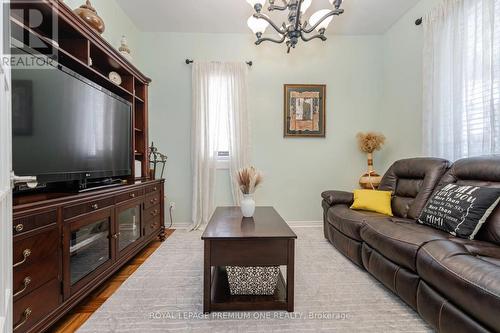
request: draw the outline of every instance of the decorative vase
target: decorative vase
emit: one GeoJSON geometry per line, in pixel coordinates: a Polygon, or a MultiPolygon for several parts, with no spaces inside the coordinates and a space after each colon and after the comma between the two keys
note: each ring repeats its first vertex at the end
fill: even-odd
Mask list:
{"type": "Polygon", "coordinates": [[[243,194],[243,198],[241,201],[241,205],[240,205],[242,213],[243,216],[247,218],[253,217],[255,210],[255,201],[253,197],[253,194],[243,194]]]}
{"type": "Polygon", "coordinates": [[[86,0],[86,3],[74,10],[74,13],[87,23],[88,25],[101,34],[105,31],[105,26],[104,22],[101,17],[99,17],[96,10],[91,4],[89,0],[86,0]]]}
{"type": "Polygon", "coordinates": [[[373,153],[368,153],[367,156],[368,164],[368,168],[367,172],[360,177],[359,182],[361,188],[366,189],[373,189],[373,190],[377,189],[381,182],[382,178],[379,174],[376,173],[373,166],[373,153]]]}
{"type": "Polygon", "coordinates": [[[128,45],[128,43],[125,35],[123,35],[121,40],[121,44],[119,48],[119,51],[127,60],[132,61],[131,51],[128,45]]]}

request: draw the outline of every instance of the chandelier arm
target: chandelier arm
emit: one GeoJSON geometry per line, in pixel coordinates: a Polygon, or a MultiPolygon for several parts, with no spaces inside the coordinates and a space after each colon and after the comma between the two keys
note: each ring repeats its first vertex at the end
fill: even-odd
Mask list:
{"type": "Polygon", "coordinates": [[[278,27],[270,18],[265,15],[260,13],[257,13],[252,16],[258,19],[263,19],[269,23],[280,35],[284,35],[286,32],[278,27]]]}
{"type": "Polygon", "coordinates": [[[262,42],[266,42],[267,41],[275,43],[280,44],[284,42],[286,37],[284,34],[281,39],[275,39],[266,37],[264,38],[258,38],[258,39],[255,43],[256,45],[260,45],[262,42]]]}
{"type": "Polygon", "coordinates": [[[283,1],[283,5],[282,6],[276,5],[275,6],[274,2],[269,5],[268,9],[269,11],[276,10],[283,11],[287,9],[288,7],[288,3],[287,5],[286,1],[283,1]]]}
{"type": "Polygon", "coordinates": [[[324,34],[324,30],[323,33],[321,33],[314,35],[310,37],[303,36],[305,35],[301,33],[301,38],[304,42],[308,42],[314,39],[321,39],[322,41],[326,41],[327,39],[327,38],[324,34]]]}
{"type": "Polygon", "coordinates": [[[336,9],[334,10],[333,10],[324,16],[314,25],[309,28],[303,28],[302,30],[306,33],[310,33],[326,19],[331,16],[335,16],[334,15],[338,16],[344,13],[344,10],[342,9],[336,9]]]}

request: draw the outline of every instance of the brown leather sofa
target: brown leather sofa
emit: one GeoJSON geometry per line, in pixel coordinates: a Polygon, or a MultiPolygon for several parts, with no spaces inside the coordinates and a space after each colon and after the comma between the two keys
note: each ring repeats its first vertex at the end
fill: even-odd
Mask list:
{"type": "Polygon", "coordinates": [[[462,185],[472,185],[500,187],[500,155],[459,160],[451,166],[447,160],[431,158],[418,158],[396,161],[383,177],[380,190],[393,191],[392,203],[393,217],[365,211],[354,211],[349,208],[353,201],[353,193],[338,191],[322,192],[324,213],[324,233],[326,238],[343,254],[359,266],[365,269],[414,309],[438,332],[452,333],[469,332],[500,332],[500,206],[496,209],[473,241],[457,238],[449,234],[417,223],[417,218],[435,189],[440,183],[456,183],[462,185]]]}

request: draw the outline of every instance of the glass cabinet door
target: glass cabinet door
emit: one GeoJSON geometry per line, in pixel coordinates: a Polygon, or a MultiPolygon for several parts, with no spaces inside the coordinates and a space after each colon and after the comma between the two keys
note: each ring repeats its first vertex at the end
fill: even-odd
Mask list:
{"type": "Polygon", "coordinates": [[[118,251],[121,252],[130,245],[134,243],[141,238],[141,233],[140,217],[141,209],[141,204],[136,204],[136,205],[118,210],[117,217],[118,241],[118,251]]]}
{"type": "Polygon", "coordinates": [[[71,228],[69,238],[70,245],[69,250],[70,280],[71,285],[75,284],[91,273],[92,273],[111,259],[110,232],[110,217],[97,220],[88,224],[71,228]]]}

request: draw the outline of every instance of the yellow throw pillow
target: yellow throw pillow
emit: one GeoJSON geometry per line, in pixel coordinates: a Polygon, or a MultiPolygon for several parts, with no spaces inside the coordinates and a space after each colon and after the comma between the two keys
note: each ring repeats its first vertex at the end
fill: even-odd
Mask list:
{"type": "Polygon", "coordinates": [[[391,216],[393,216],[391,205],[391,199],[392,193],[389,191],[365,190],[354,190],[354,202],[350,208],[356,210],[360,210],[371,211],[391,216]]]}

